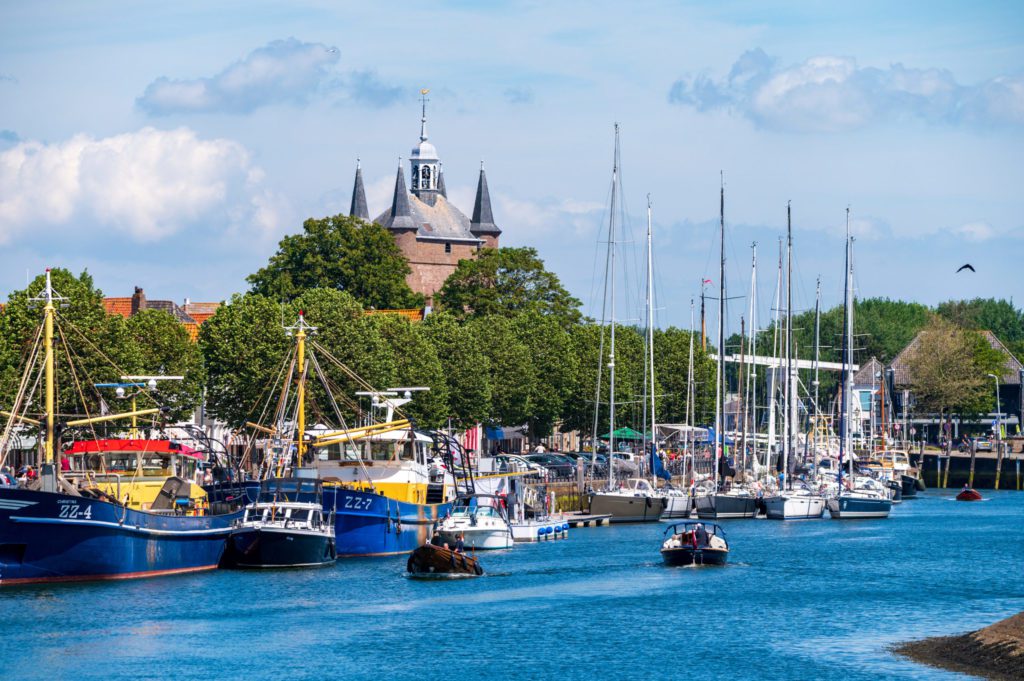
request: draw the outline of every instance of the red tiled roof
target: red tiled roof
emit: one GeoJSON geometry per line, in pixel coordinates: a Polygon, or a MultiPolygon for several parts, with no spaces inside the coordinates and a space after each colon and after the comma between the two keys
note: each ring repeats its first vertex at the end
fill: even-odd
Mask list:
{"type": "Polygon", "coordinates": [[[189,335],[190,340],[197,343],[199,331],[199,323],[184,323],[183,326],[189,335]]]}
{"type": "Polygon", "coordinates": [[[214,313],[209,313],[189,312],[190,316],[194,319],[197,324],[201,325],[207,320],[212,317],[214,313]]]}
{"type": "Polygon", "coordinates": [[[130,317],[132,310],[132,297],[111,297],[109,298],[104,298],[103,303],[107,313],[113,315],[120,315],[124,317],[130,317]]]}

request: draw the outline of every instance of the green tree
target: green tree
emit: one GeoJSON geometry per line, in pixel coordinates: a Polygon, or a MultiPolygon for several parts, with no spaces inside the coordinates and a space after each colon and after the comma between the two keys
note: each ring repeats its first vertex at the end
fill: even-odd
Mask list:
{"type": "Polygon", "coordinates": [[[393,314],[382,314],[369,317],[370,322],[380,336],[391,357],[394,368],[394,378],[392,382],[404,387],[429,387],[430,391],[414,393],[413,400],[401,409],[415,421],[418,427],[435,428],[445,425],[450,413],[446,377],[436,351],[427,334],[420,326],[401,316],[393,314]]]}
{"type": "Polygon", "coordinates": [[[977,298],[969,301],[948,301],[940,304],[936,309],[937,314],[965,328],[977,330],[990,330],[1020,359],[1024,354],[1024,311],[1017,310],[1010,301],[977,298]]]}
{"type": "Polygon", "coordinates": [[[291,344],[282,326],[295,318],[290,305],[282,305],[260,294],[234,295],[228,304],[222,306],[201,327],[199,342],[207,373],[207,410],[209,414],[233,427],[240,427],[247,421],[266,420],[273,412],[274,391],[291,344]]]}
{"type": "Polygon", "coordinates": [[[527,423],[534,409],[530,399],[534,393],[537,377],[530,365],[532,360],[529,349],[519,338],[512,320],[502,315],[488,318],[479,317],[471,320],[466,327],[476,339],[486,357],[491,389],[491,413],[487,423],[496,425],[515,426],[527,423]]]}
{"type": "Polygon", "coordinates": [[[439,305],[461,319],[510,315],[527,311],[534,311],[544,315],[552,315],[567,326],[578,322],[581,317],[579,310],[580,302],[569,294],[555,274],[546,270],[535,249],[529,248],[482,249],[476,258],[462,260],[435,297],[439,305]]]}
{"type": "MultiPolygon", "coordinates": [[[[564,430],[578,429],[586,437],[591,433],[595,414],[595,397],[597,397],[598,436],[608,432],[609,415],[610,370],[608,366],[610,351],[610,333],[608,328],[597,324],[581,324],[571,329],[570,333],[578,364],[577,378],[570,398],[565,406],[564,430]],[[600,395],[596,390],[600,367],[600,395]],[[601,357],[601,340],[603,334],[604,340],[603,357],[601,357]]],[[[616,428],[629,425],[638,429],[642,424],[644,369],[644,344],[642,332],[633,327],[617,326],[615,363],[616,377],[615,397],[616,407],[616,428]]]]}
{"type": "MultiPolygon", "coordinates": [[[[141,372],[145,374],[179,375],[184,377],[182,381],[161,381],[158,385],[158,392],[152,396],[159,405],[169,408],[169,419],[178,421],[189,419],[193,410],[201,403],[205,376],[202,354],[197,344],[192,342],[185,327],[176,320],[174,316],[163,310],[144,310],[127,319],[126,324],[128,333],[138,348],[141,372]]],[[[140,408],[147,406],[140,402],[140,408]]]]}
{"type": "Polygon", "coordinates": [[[253,292],[275,300],[291,301],[307,290],[318,288],[344,290],[365,306],[383,309],[421,307],[424,303],[424,298],[410,289],[404,278],[412,271],[389,231],[382,227],[353,217],[338,215],[333,217],[306,220],[301,234],[289,235],[282,239],[276,252],[265,267],[248,277],[253,292]]]}
{"type": "Polygon", "coordinates": [[[435,350],[440,361],[448,389],[450,414],[453,424],[460,428],[466,428],[489,419],[491,412],[491,390],[489,360],[483,349],[480,338],[458,323],[452,315],[444,312],[436,312],[426,317],[423,323],[423,330],[435,350]]]}
{"type": "Polygon", "coordinates": [[[578,374],[578,363],[569,333],[555,317],[543,315],[534,309],[515,316],[512,321],[515,333],[519,340],[528,350],[530,358],[529,366],[533,373],[532,390],[529,398],[530,408],[527,420],[531,440],[550,435],[565,410],[566,403],[571,399],[578,374]]]}
{"type": "MultiPolygon", "coordinates": [[[[54,359],[56,367],[57,407],[61,414],[98,414],[102,396],[93,383],[118,382],[121,375],[137,373],[141,368],[141,358],[137,344],[131,338],[124,317],[106,315],[102,292],[96,288],[87,271],[76,277],[65,269],[53,269],[51,273],[52,287],[63,299],[55,303],[54,359]]],[[[40,275],[25,289],[11,293],[0,320],[0,403],[11,406],[43,318],[42,303],[30,299],[39,297],[45,286],[45,275],[40,275]]],[[[38,381],[30,397],[32,407],[27,411],[38,416],[43,408],[42,381],[38,381]]],[[[41,351],[36,366],[42,367],[41,351]]]]}
{"type": "Polygon", "coordinates": [[[992,386],[987,374],[1001,372],[1004,359],[998,351],[993,350],[986,339],[980,334],[962,328],[935,314],[921,334],[908,359],[911,386],[914,393],[918,410],[925,413],[940,413],[976,414],[987,411],[995,405],[992,386]]]}
{"type": "MultiPolygon", "coordinates": [[[[656,405],[659,420],[664,423],[685,423],[687,415],[690,332],[671,327],[664,330],[656,330],[654,336],[655,372],[656,383],[659,389],[657,394],[656,405]]],[[[694,340],[694,365],[693,369],[694,391],[694,425],[707,424],[714,413],[714,384],[716,372],[715,362],[701,348],[698,332],[694,340]]]]}

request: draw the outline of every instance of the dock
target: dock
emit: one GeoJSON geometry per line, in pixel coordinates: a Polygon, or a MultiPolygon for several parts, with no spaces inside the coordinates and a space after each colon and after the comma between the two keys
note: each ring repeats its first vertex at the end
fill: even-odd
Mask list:
{"type": "Polygon", "coordinates": [[[569,524],[570,528],[606,526],[610,524],[611,514],[602,514],[594,515],[577,512],[575,513],[564,513],[562,516],[563,520],[569,524]]]}

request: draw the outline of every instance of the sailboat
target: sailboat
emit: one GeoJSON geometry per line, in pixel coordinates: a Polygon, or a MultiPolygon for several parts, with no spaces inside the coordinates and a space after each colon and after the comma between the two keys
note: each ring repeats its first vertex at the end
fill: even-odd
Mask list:
{"type": "Polygon", "coordinates": [[[723,450],[725,443],[723,406],[725,398],[724,344],[725,312],[725,261],[724,196],[724,182],[722,183],[720,197],[720,245],[719,302],[718,357],[716,364],[716,395],[714,439],[713,445],[715,449],[715,486],[708,494],[696,497],[695,504],[698,517],[702,519],[753,518],[757,512],[756,499],[750,491],[744,487],[734,486],[727,488],[725,484],[723,450]]]}
{"type": "MultiPolygon", "coordinates": [[[[615,144],[611,198],[610,203],[609,233],[606,277],[610,296],[610,340],[608,361],[609,375],[609,476],[607,489],[590,493],[590,513],[594,515],[610,515],[611,523],[634,522],[651,522],[659,520],[666,506],[666,497],[657,494],[648,484],[633,484],[631,488],[616,487],[614,457],[615,448],[615,349],[616,331],[615,306],[616,212],[618,208],[618,194],[621,190],[619,172],[620,162],[619,129],[616,123],[615,128],[615,144]]],[[[600,403],[596,399],[594,428],[592,441],[596,451],[598,414],[600,403]]],[[[604,359],[603,342],[598,369],[598,391],[604,359]]]]}
{"type": "Polygon", "coordinates": [[[804,485],[793,486],[792,472],[795,468],[795,458],[797,450],[797,378],[793,362],[792,311],[792,245],[791,208],[787,203],[787,290],[785,343],[786,347],[786,369],[784,425],[783,462],[780,488],[777,494],[764,498],[766,514],[769,519],[780,519],[784,520],[821,518],[825,508],[825,499],[804,485]]]}
{"type": "Polygon", "coordinates": [[[858,487],[858,481],[854,474],[850,425],[853,374],[851,370],[853,354],[852,344],[853,332],[852,271],[852,240],[849,227],[849,208],[846,210],[846,258],[844,292],[844,324],[840,420],[840,442],[838,475],[839,493],[826,501],[831,518],[839,519],[888,518],[893,503],[887,496],[884,489],[872,487],[858,487]],[[844,482],[843,468],[844,456],[847,460],[849,478],[844,482]]]}
{"type": "MultiPolygon", "coordinates": [[[[125,502],[125,495],[132,496],[131,480],[105,474],[103,467],[109,459],[98,447],[84,458],[99,465],[99,469],[67,470],[54,462],[62,430],[68,426],[82,426],[159,413],[159,408],[59,421],[54,349],[56,307],[63,299],[53,288],[50,270],[46,271],[44,289],[34,300],[43,304],[43,326],[33,345],[21,385],[0,440],[0,459],[5,458],[15,425],[27,424],[41,428],[40,478],[27,486],[0,488],[0,585],[52,582],[127,579],[216,569],[222,556],[231,527],[239,513],[208,515],[203,508],[203,494],[197,503],[191,482],[177,475],[182,469],[171,469],[147,508],[125,502]],[[43,412],[35,418],[24,413],[30,397],[29,385],[42,377],[43,412]],[[98,482],[113,479],[114,491],[98,482]]],[[[181,456],[179,463],[186,466],[195,464],[181,456]]],[[[172,454],[168,448],[166,461],[171,462],[172,454]]]]}

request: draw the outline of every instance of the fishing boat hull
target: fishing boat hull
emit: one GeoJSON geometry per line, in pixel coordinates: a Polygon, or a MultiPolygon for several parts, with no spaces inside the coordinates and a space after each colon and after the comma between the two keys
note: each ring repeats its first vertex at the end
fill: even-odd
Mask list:
{"type": "Polygon", "coordinates": [[[660,520],[666,505],[666,499],[661,497],[595,493],[590,496],[590,515],[610,515],[609,522],[615,523],[655,522],[660,520]]]}
{"type": "Polygon", "coordinates": [[[311,567],[333,564],[336,558],[335,539],[327,533],[310,530],[295,530],[272,527],[244,527],[233,531],[229,538],[225,561],[230,567],[245,568],[266,568],[311,567]]]}
{"type": "Polygon", "coordinates": [[[661,549],[661,554],[665,564],[671,566],[712,565],[726,565],[728,556],[728,550],[708,548],[679,547],[681,548],[661,549]]]}
{"type": "Polygon", "coordinates": [[[976,490],[972,489],[965,489],[959,493],[956,497],[956,501],[982,501],[982,496],[976,490]]]}
{"type": "Polygon", "coordinates": [[[840,495],[827,500],[827,506],[832,519],[856,519],[887,518],[891,512],[892,501],[887,499],[840,495]]]}
{"type": "Polygon", "coordinates": [[[224,552],[233,521],[242,515],[200,516],[166,515],[134,510],[97,499],[47,492],[2,488],[0,492],[0,585],[139,578],[216,569],[224,552]]]}
{"type": "Polygon", "coordinates": [[[418,504],[396,500],[368,491],[354,490],[325,485],[323,489],[322,505],[325,513],[335,513],[335,538],[338,557],[379,556],[409,554],[428,540],[436,523],[450,513],[451,503],[431,504],[418,504]]]}
{"type": "Polygon", "coordinates": [[[763,499],[767,518],[781,520],[821,519],[825,510],[825,501],[823,497],[812,495],[790,495],[784,494],[763,499]]]}
{"type": "Polygon", "coordinates": [[[697,497],[695,501],[697,516],[702,519],[731,519],[754,518],[757,512],[757,498],[750,496],[723,494],[711,494],[697,497]]]}
{"type": "Polygon", "coordinates": [[[407,571],[411,576],[421,578],[428,578],[462,576],[479,576],[483,574],[484,570],[475,557],[462,553],[456,553],[447,549],[430,544],[426,544],[416,548],[407,560],[407,571]]]}

